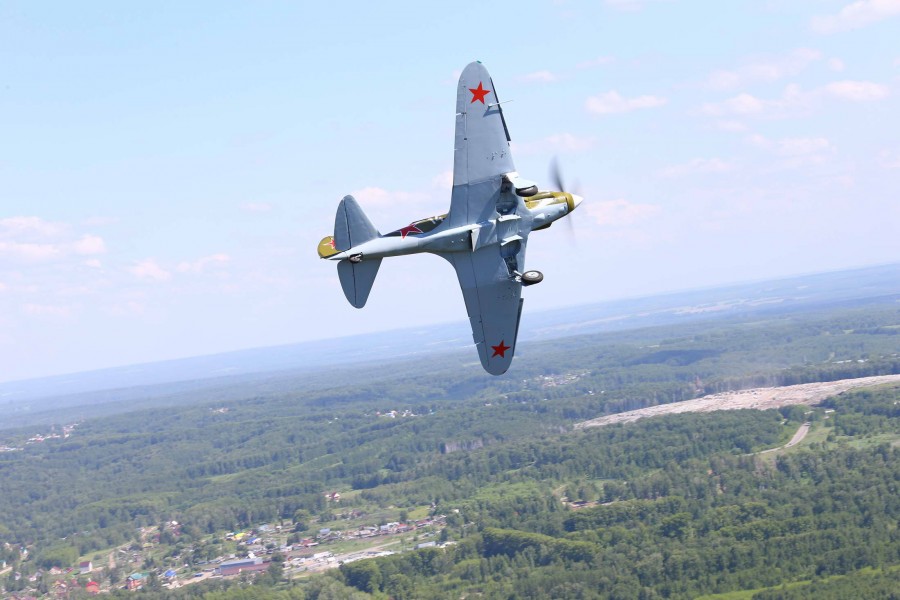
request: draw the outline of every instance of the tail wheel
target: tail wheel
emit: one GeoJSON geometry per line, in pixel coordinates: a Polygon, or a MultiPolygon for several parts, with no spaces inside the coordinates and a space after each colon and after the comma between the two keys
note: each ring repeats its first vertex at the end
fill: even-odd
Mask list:
{"type": "Polygon", "coordinates": [[[543,274],[539,271],[535,270],[529,270],[522,273],[521,277],[522,285],[525,286],[533,285],[542,282],[544,278],[543,274]]]}

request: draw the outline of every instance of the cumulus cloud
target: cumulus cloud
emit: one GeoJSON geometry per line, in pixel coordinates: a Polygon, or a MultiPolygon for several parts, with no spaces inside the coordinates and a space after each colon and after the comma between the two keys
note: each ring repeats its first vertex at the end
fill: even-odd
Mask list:
{"type": "Polygon", "coordinates": [[[747,93],[742,93],[719,103],[706,103],[702,106],[701,111],[706,114],[713,116],[733,115],[742,116],[758,114],[775,104],[771,102],[767,102],[747,93]]]}
{"type": "Polygon", "coordinates": [[[823,87],[825,92],[835,97],[856,102],[863,102],[880,100],[886,98],[889,94],[889,90],[887,86],[873,82],[844,80],[830,83],[823,87]]]}
{"type": "Polygon", "coordinates": [[[520,76],[517,80],[527,83],[548,83],[558,81],[558,76],[551,72],[546,70],[541,70],[520,76]]]}
{"type": "Polygon", "coordinates": [[[437,188],[444,190],[448,190],[452,189],[453,181],[453,170],[447,170],[435,176],[432,180],[432,185],[437,188]]]}
{"type": "Polygon", "coordinates": [[[830,34],[862,28],[866,26],[900,14],[900,0],[859,0],[844,6],[837,14],[818,16],[813,17],[811,23],[812,30],[821,34],[830,34]]]}
{"type": "Polygon", "coordinates": [[[61,255],[61,251],[56,245],[39,243],[23,243],[12,241],[10,242],[0,241],[0,256],[5,256],[12,259],[22,260],[32,262],[50,260],[57,258],[61,255]]]}
{"type": "Polygon", "coordinates": [[[807,48],[799,48],[784,56],[750,63],[733,70],[716,70],[708,77],[707,86],[713,89],[722,90],[730,90],[757,83],[770,83],[797,74],[822,57],[821,52],[807,48]]]}
{"type": "Polygon", "coordinates": [[[601,115],[628,112],[633,110],[659,107],[664,105],[668,102],[666,98],[652,95],[644,95],[631,98],[626,98],[622,96],[616,91],[611,91],[606,93],[590,97],[586,100],[585,107],[590,113],[601,115]]]}
{"type": "Polygon", "coordinates": [[[660,207],[656,205],[631,203],[623,199],[618,199],[609,201],[592,202],[587,207],[587,212],[597,224],[607,226],[627,226],[647,219],[655,215],[660,211],[660,207]]]}
{"type": "Polygon", "coordinates": [[[105,244],[103,239],[94,235],[86,234],[72,244],[73,251],[77,254],[82,255],[88,255],[101,254],[106,252],[105,244]]]}
{"type": "Polygon", "coordinates": [[[812,138],[786,138],[782,139],[777,142],[777,150],[780,155],[791,157],[811,155],[833,150],[833,147],[827,138],[821,137],[816,137],[812,138]]]}
{"type": "Polygon", "coordinates": [[[827,63],[829,69],[836,72],[841,72],[845,69],[845,65],[844,61],[838,58],[830,58],[827,63]]]}
{"type": "Polygon", "coordinates": [[[687,163],[666,167],[660,171],[660,175],[664,177],[674,177],[692,174],[719,173],[729,171],[733,168],[733,165],[719,158],[695,158],[687,163]]]}
{"type": "Polygon", "coordinates": [[[31,303],[27,303],[22,306],[22,311],[29,315],[38,316],[63,317],[69,317],[71,313],[71,308],[67,306],[50,305],[31,303]]]}
{"type": "Polygon", "coordinates": [[[187,261],[182,261],[177,265],[176,270],[181,273],[201,273],[212,267],[217,267],[222,266],[230,262],[230,257],[226,254],[222,253],[218,253],[213,255],[207,256],[191,262],[187,261]]]}
{"type": "Polygon", "coordinates": [[[106,249],[103,239],[93,234],[84,234],[78,239],[72,239],[72,229],[68,224],[48,221],[36,216],[16,216],[0,219],[0,256],[13,260],[32,262],[59,260],[64,259],[72,255],[91,255],[104,253],[106,249]]]}
{"type": "Polygon", "coordinates": [[[748,137],[752,144],[781,158],[781,166],[794,167],[821,163],[836,152],[834,145],[826,138],[821,136],[813,137],[793,137],[771,140],[761,135],[756,134],[748,137]]]}
{"type": "Polygon", "coordinates": [[[153,259],[146,259],[136,263],[127,270],[140,280],[160,282],[166,281],[171,278],[171,274],[165,270],[153,259]]]}
{"type": "Polygon", "coordinates": [[[585,69],[592,68],[609,64],[613,63],[615,59],[611,56],[598,56],[598,57],[581,62],[576,65],[576,68],[581,69],[585,69]]]}
{"type": "Polygon", "coordinates": [[[42,237],[52,237],[57,236],[64,232],[69,226],[61,223],[50,222],[35,216],[16,216],[0,219],[0,236],[9,237],[27,235],[34,235],[42,237]]]}
{"type": "Polygon", "coordinates": [[[786,86],[782,96],[776,99],[763,99],[747,93],[742,93],[720,102],[702,104],[700,111],[705,114],[718,117],[738,116],[742,117],[753,116],[784,116],[808,109],[823,98],[832,98],[856,102],[868,102],[881,100],[891,95],[888,86],[872,82],[845,80],[832,82],[809,91],[804,91],[800,86],[793,84],[786,86]]]}

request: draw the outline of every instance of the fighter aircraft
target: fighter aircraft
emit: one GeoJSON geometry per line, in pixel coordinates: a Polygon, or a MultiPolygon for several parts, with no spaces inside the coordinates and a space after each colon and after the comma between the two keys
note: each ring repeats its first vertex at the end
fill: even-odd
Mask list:
{"type": "MultiPolygon", "coordinates": [[[[455,269],[463,295],[476,347],[483,367],[489,374],[500,375],[507,371],[514,355],[523,302],[521,295],[522,287],[542,282],[544,276],[538,271],[525,269],[525,251],[530,232],[547,228],[556,220],[571,213],[583,200],[580,196],[564,191],[539,191],[536,184],[518,176],[510,152],[510,137],[500,101],[488,71],[480,62],[473,62],[462,71],[457,90],[453,184],[449,213],[416,221],[395,231],[381,235],[351,195],[344,197],[337,209],[333,236],[327,236],[317,245],[320,258],[338,261],[338,274],[346,298],[355,308],[362,308],[366,302],[383,258],[422,252],[433,253],[449,261],[455,269]]],[[[563,187],[557,175],[556,184],[563,187]]]]}

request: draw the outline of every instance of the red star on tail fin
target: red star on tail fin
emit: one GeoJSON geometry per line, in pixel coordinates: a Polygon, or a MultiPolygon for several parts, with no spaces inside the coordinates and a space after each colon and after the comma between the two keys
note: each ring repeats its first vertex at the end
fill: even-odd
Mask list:
{"type": "Polygon", "coordinates": [[[484,89],[482,82],[479,82],[478,88],[469,88],[469,90],[473,95],[470,103],[473,103],[477,100],[484,104],[485,104],[485,96],[492,92],[488,89],[484,89]]]}

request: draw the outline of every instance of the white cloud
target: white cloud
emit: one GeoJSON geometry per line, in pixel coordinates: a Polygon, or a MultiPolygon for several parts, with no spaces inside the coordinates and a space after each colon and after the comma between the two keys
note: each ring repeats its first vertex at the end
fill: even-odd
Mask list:
{"type": "Polygon", "coordinates": [[[857,81],[845,80],[830,83],[823,87],[824,91],[832,96],[852,101],[861,102],[880,100],[887,97],[889,93],[888,87],[884,85],[866,81],[857,81]]]}
{"type": "Polygon", "coordinates": [[[171,274],[158,265],[154,259],[146,259],[136,263],[127,270],[139,279],[143,280],[160,282],[170,280],[171,274]]]}
{"type": "Polygon", "coordinates": [[[453,185],[453,170],[447,170],[435,176],[432,180],[432,184],[433,186],[442,190],[451,190],[453,185]]]}
{"type": "Polygon", "coordinates": [[[612,91],[596,96],[589,97],[586,101],[585,106],[588,111],[595,114],[610,114],[626,112],[638,109],[643,109],[664,106],[667,102],[667,98],[649,95],[638,96],[633,98],[624,98],[616,91],[612,91]]]}
{"type": "Polygon", "coordinates": [[[6,256],[13,259],[29,261],[42,261],[54,259],[58,257],[62,254],[59,248],[55,244],[34,243],[4,242],[0,241],[0,256],[6,256]]]}
{"type": "Polygon", "coordinates": [[[216,254],[204,257],[192,262],[184,261],[179,263],[176,268],[177,271],[183,273],[201,273],[212,267],[222,266],[230,262],[230,258],[227,254],[221,253],[216,254]]]}
{"type": "Polygon", "coordinates": [[[713,116],[736,115],[744,116],[758,114],[762,112],[774,103],[765,101],[746,93],[743,93],[718,103],[705,103],[701,108],[701,112],[713,116]]]}
{"type": "Polygon", "coordinates": [[[729,90],[757,83],[770,83],[799,73],[822,56],[820,51],[807,48],[798,48],[786,56],[751,63],[734,70],[717,70],[710,75],[707,81],[707,86],[713,89],[722,90],[729,90]]]}
{"type": "Polygon", "coordinates": [[[558,80],[558,76],[551,72],[546,70],[541,70],[524,75],[519,77],[517,80],[528,83],[550,83],[558,80]]]}
{"type": "Polygon", "coordinates": [[[598,56],[598,57],[578,63],[575,68],[581,69],[585,69],[592,68],[609,64],[613,63],[615,61],[614,57],[610,56],[598,56]]]}
{"type": "Polygon", "coordinates": [[[106,252],[105,244],[103,239],[97,236],[86,234],[72,245],[73,250],[76,254],[83,255],[101,254],[106,252]]]}
{"type": "Polygon", "coordinates": [[[755,134],[748,137],[750,143],[779,157],[782,166],[792,168],[824,162],[827,158],[835,153],[836,149],[826,137],[798,137],[784,138],[777,140],[771,140],[759,134],[755,134]]]}
{"type": "Polygon", "coordinates": [[[822,34],[831,34],[860,28],[871,24],[900,14],[900,0],[859,0],[844,6],[837,14],[812,17],[811,28],[816,32],[822,34]]]}
{"type": "Polygon", "coordinates": [[[88,259],[83,263],[87,266],[93,268],[102,268],[102,264],[100,260],[96,259],[88,259]]]}
{"type": "Polygon", "coordinates": [[[660,175],[664,177],[673,177],[692,174],[715,173],[719,173],[729,171],[733,168],[733,165],[719,158],[712,158],[708,159],[700,158],[696,158],[684,164],[670,166],[665,168],[660,171],[660,175]]]}
{"type": "Polygon", "coordinates": [[[729,116],[784,116],[808,109],[825,97],[835,98],[857,102],[877,101],[886,98],[891,93],[887,86],[873,82],[844,80],[832,82],[810,91],[805,91],[796,84],[786,86],[781,98],[772,100],[762,99],[747,93],[742,93],[718,103],[704,103],[699,110],[705,114],[718,117],[729,116]]]}
{"type": "Polygon", "coordinates": [[[617,199],[609,201],[592,202],[587,205],[587,212],[599,225],[612,226],[621,226],[630,225],[647,219],[655,215],[660,211],[660,207],[656,205],[631,203],[623,199],[617,199]]]}
{"type": "Polygon", "coordinates": [[[830,58],[827,63],[829,69],[836,72],[841,72],[845,69],[845,65],[844,61],[838,58],[830,58]]]}
{"type": "Polygon", "coordinates": [[[805,156],[827,152],[832,152],[834,149],[829,140],[823,137],[816,137],[814,138],[786,138],[779,140],[776,144],[776,148],[779,155],[789,157],[805,156]]]}
{"type": "Polygon", "coordinates": [[[67,306],[48,305],[31,303],[27,303],[22,306],[23,311],[27,314],[35,316],[68,317],[71,313],[71,308],[67,306]]]}
{"type": "Polygon", "coordinates": [[[43,237],[53,237],[59,235],[67,229],[67,225],[60,223],[50,222],[35,216],[17,216],[0,219],[0,235],[5,236],[35,235],[43,237]]]}

